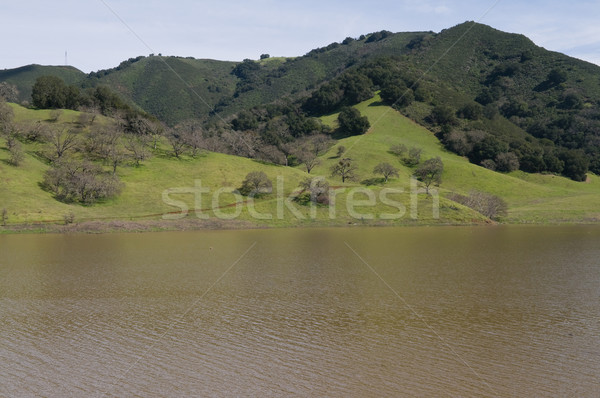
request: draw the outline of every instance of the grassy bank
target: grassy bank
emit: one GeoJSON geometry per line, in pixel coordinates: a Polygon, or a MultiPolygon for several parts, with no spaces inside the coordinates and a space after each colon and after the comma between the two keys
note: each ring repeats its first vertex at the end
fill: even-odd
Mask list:
{"type": "MultiPolygon", "coordinates": [[[[46,230],[66,231],[77,230],[76,226],[58,227],[67,215],[73,215],[75,225],[96,225],[89,230],[149,230],[199,228],[227,228],[357,225],[485,224],[491,221],[473,210],[447,199],[449,192],[467,194],[474,189],[499,196],[508,203],[508,215],[500,221],[510,223],[585,223],[600,221],[600,179],[592,174],[586,183],[578,183],[559,176],[515,172],[508,174],[497,173],[469,163],[466,159],[446,151],[432,133],[386,106],[380,105],[377,97],[356,106],[369,119],[372,127],[367,134],[342,139],[321,157],[321,164],[311,172],[310,176],[324,176],[337,191],[335,205],[324,207],[303,206],[289,199],[301,180],[309,176],[301,166],[294,168],[261,163],[254,160],[206,151],[194,158],[187,156],[177,159],[170,155],[165,144],[161,145],[151,158],[138,167],[126,163],[117,171],[125,187],[119,197],[91,206],[60,203],[39,185],[49,165],[39,154],[42,144],[24,143],[25,159],[20,167],[8,165],[9,154],[4,141],[0,139],[0,210],[7,209],[7,225],[3,232],[46,230]],[[438,155],[444,161],[444,172],[438,198],[416,192],[410,177],[415,169],[404,166],[388,149],[396,143],[423,148],[422,160],[438,155]],[[250,171],[264,171],[273,182],[276,192],[251,202],[243,202],[231,193],[250,171]],[[341,144],[346,148],[345,156],[351,157],[358,167],[358,181],[342,183],[339,178],[330,176],[330,167],[338,161],[337,149],[341,144]],[[391,163],[399,169],[399,176],[382,185],[372,171],[375,165],[383,161],[391,163]],[[199,195],[199,186],[208,190],[199,195]],[[388,188],[397,192],[385,194],[388,188]]],[[[79,113],[65,110],[57,122],[49,122],[50,112],[30,110],[14,106],[16,122],[56,123],[67,128],[76,122],[79,113]]],[[[337,114],[323,117],[324,122],[335,126],[337,114]]],[[[97,123],[110,123],[110,119],[99,119],[97,123]]]]}

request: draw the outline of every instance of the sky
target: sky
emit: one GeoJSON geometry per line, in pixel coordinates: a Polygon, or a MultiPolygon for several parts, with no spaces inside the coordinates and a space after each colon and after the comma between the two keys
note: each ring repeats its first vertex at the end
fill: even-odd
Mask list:
{"type": "Polygon", "coordinates": [[[115,67],[124,60],[141,55],[158,54],[237,61],[247,58],[258,59],[261,54],[276,56],[300,56],[315,48],[383,29],[395,32],[418,31],[440,31],[466,21],[476,21],[504,31],[524,34],[540,46],[600,65],[600,1],[510,0],[330,0],[245,0],[206,1],[178,0],[21,0],[4,2],[0,7],[1,22],[0,69],[9,69],[34,63],[45,65],[71,65],[85,72],[115,67]]]}

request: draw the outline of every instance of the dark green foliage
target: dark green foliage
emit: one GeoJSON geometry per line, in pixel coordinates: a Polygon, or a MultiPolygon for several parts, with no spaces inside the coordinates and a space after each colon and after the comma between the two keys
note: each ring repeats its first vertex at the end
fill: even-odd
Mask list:
{"type": "Polygon", "coordinates": [[[240,193],[245,196],[259,197],[272,192],[272,183],[264,172],[255,171],[248,173],[242,184],[241,188],[238,189],[240,193]]]}
{"type": "Polygon", "coordinates": [[[487,105],[499,100],[502,94],[502,90],[497,86],[491,87],[484,87],[475,99],[478,102],[483,105],[487,105]]]}
{"type": "Polygon", "coordinates": [[[496,170],[503,172],[509,172],[513,171],[518,170],[520,165],[518,157],[514,153],[510,152],[499,153],[496,157],[495,162],[496,166],[496,170]]]}
{"type": "Polygon", "coordinates": [[[66,108],[68,90],[66,85],[61,78],[54,76],[43,76],[38,78],[32,88],[32,104],[36,107],[42,109],[51,109],[66,108]]]}
{"type": "Polygon", "coordinates": [[[451,125],[456,124],[455,110],[447,105],[439,105],[434,107],[430,116],[434,124],[441,125],[447,124],[451,125]]]}
{"type": "Polygon", "coordinates": [[[547,79],[551,84],[556,85],[567,81],[567,72],[561,69],[555,68],[548,73],[547,78],[547,79]]]}
{"type": "Polygon", "coordinates": [[[384,30],[377,32],[373,33],[367,38],[366,43],[370,43],[382,40],[392,35],[392,32],[390,32],[386,30],[384,30]]]}
{"type": "Polygon", "coordinates": [[[338,117],[339,128],[343,134],[351,136],[356,135],[364,134],[369,128],[370,124],[366,116],[361,116],[360,112],[356,108],[348,107],[343,108],[338,117]]]}
{"type": "MultiPolygon", "coordinates": [[[[114,113],[116,109],[140,107],[170,125],[193,118],[209,121],[224,131],[230,130],[222,121],[249,109],[256,118],[257,126],[251,123],[252,141],[258,138],[245,153],[249,156],[260,156],[262,145],[289,154],[285,147],[298,138],[328,131],[316,121],[307,117],[332,113],[367,98],[380,88],[383,102],[394,105],[399,111],[438,132],[440,127],[484,131],[510,147],[502,153],[512,152],[517,156],[521,170],[541,172],[558,172],[564,162],[559,156],[563,149],[581,149],[589,162],[589,170],[600,174],[600,119],[597,114],[600,101],[600,84],[597,66],[539,48],[524,36],[504,33],[470,21],[438,33],[426,32],[393,34],[383,31],[319,48],[301,57],[265,62],[246,61],[238,63],[175,57],[137,57],[123,62],[116,68],[87,75],[68,67],[42,67],[34,65],[13,70],[0,71],[0,83],[10,95],[22,101],[29,99],[34,80],[43,75],[54,75],[64,80],[64,87],[79,87],[79,98],[73,88],[55,98],[66,107],[95,108],[106,114],[114,113]],[[428,111],[439,107],[451,107],[454,118],[428,111]],[[92,92],[102,85],[109,87],[122,99],[121,103],[107,92],[92,92]],[[276,100],[275,113],[260,108],[276,100]],[[481,109],[471,104],[474,99],[486,108],[481,109]],[[542,143],[547,138],[552,144],[542,143]]],[[[467,155],[480,140],[443,130],[439,135],[448,149],[467,155]]],[[[214,150],[230,150],[238,139],[228,132],[222,134],[227,140],[212,139],[214,150]]]]}
{"type": "Polygon", "coordinates": [[[475,120],[480,119],[483,113],[482,108],[480,105],[474,103],[470,103],[465,105],[457,111],[457,116],[464,119],[475,120]]]}
{"type": "Polygon", "coordinates": [[[477,142],[473,145],[473,150],[468,154],[469,158],[473,163],[477,164],[481,164],[482,161],[488,159],[496,159],[499,154],[507,152],[509,148],[507,144],[501,141],[495,137],[491,135],[486,135],[481,141],[477,142]]]}
{"type": "Polygon", "coordinates": [[[355,104],[364,101],[373,97],[372,86],[372,82],[367,76],[356,73],[347,73],[342,79],[342,87],[344,94],[345,102],[349,104],[355,104]]]}
{"type": "Polygon", "coordinates": [[[234,130],[243,131],[252,130],[258,128],[258,121],[256,117],[252,112],[248,111],[241,111],[238,115],[232,122],[232,126],[234,130]]]}
{"type": "Polygon", "coordinates": [[[231,73],[239,78],[243,80],[250,80],[255,77],[257,71],[260,70],[260,65],[254,61],[246,58],[243,62],[236,65],[233,69],[231,73]]]}
{"type": "Polygon", "coordinates": [[[411,104],[415,100],[415,96],[412,90],[406,87],[404,80],[390,80],[385,83],[380,92],[380,96],[384,102],[397,108],[403,108],[411,104]]]}
{"type": "Polygon", "coordinates": [[[564,164],[563,174],[568,177],[576,181],[585,181],[587,177],[586,174],[588,170],[589,164],[589,159],[587,159],[583,151],[579,150],[572,150],[564,149],[559,153],[559,158],[564,164]]]}

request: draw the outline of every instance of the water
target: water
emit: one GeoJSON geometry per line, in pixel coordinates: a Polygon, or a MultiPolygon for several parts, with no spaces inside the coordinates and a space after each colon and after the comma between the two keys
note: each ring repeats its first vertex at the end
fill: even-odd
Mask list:
{"type": "Polygon", "coordinates": [[[303,396],[359,397],[372,396],[533,397],[600,396],[600,227],[482,227],[347,229],[311,229],[138,234],[0,236],[0,397],[72,397],[303,396]]]}

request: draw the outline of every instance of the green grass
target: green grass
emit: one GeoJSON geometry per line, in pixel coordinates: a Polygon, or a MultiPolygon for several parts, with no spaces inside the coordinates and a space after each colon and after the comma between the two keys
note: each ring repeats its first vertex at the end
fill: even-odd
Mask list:
{"type": "MultiPolygon", "coordinates": [[[[271,219],[255,219],[250,208],[244,203],[237,219],[264,226],[376,224],[459,224],[482,223],[490,221],[478,213],[445,198],[451,192],[466,194],[474,188],[503,197],[509,204],[507,222],[530,223],[587,222],[600,220],[600,178],[592,175],[587,183],[578,183],[562,177],[547,175],[533,175],[520,172],[500,174],[472,164],[465,159],[446,151],[432,133],[388,107],[379,105],[377,97],[356,106],[370,120],[372,128],[364,135],[343,139],[322,156],[322,163],[312,171],[311,176],[325,176],[338,191],[335,217],[331,217],[329,207],[312,208],[295,203],[289,204],[300,214],[296,216],[285,206],[282,219],[278,216],[280,202],[274,193],[255,201],[255,211],[271,219]],[[390,145],[401,144],[423,148],[422,160],[440,155],[445,166],[442,184],[439,188],[439,219],[433,213],[434,199],[422,193],[418,195],[411,191],[411,177],[413,169],[403,166],[395,156],[388,152],[390,145]],[[335,157],[339,144],[347,148],[346,156],[351,157],[358,164],[359,181],[375,178],[372,171],[376,164],[385,160],[399,168],[399,177],[390,179],[387,184],[366,186],[358,182],[342,182],[330,176],[330,167],[339,160],[335,157]],[[345,205],[352,194],[355,201],[368,199],[368,191],[376,197],[374,206],[358,205],[353,209],[345,205]],[[386,187],[401,191],[388,195],[400,205],[383,204],[380,196],[386,187]],[[383,220],[384,214],[403,215],[397,220],[383,220]],[[416,219],[411,216],[416,205],[416,219]]],[[[264,171],[276,186],[277,177],[283,180],[283,197],[288,197],[298,186],[299,181],[308,176],[301,167],[293,168],[271,165],[229,155],[206,152],[194,158],[184,156],[180,161],[168,155],[166,145],[161,146],[154,156],[139,167],[128,165],[119,168],[118,173],[125,186],[120,197],[92,206],[65,204],[58,201],[38,186],[49,166],[34,154],[40,149],[39,144],[24,144],[26,156],[23,166],[13,167],[6,162],[9,157],[4,140],[0,140],[0,208],[7,208],[10,223],[61,222],[65,214],[73,212],[76,221],[95,220],[161,220],[162,215],[181,210],[163,202],[163,191],[175,188],[192,189],[198,181],[211,191],[196,204],[192,193],[170,193],[170,199],[183,202],[190,210],[187,218],[196,218],[194,208],[202,209],[202,213],[215,218],[212,202],[216,191],[223,188],[217,204],[219,212],[226,215],[235,212],[235,197],[230,192],[239,186],[249,171],[264,171]]],[[[22,123],[48,119],[47,111],[36,111],[14,106],[15,118],[22,123]]],[[[67,126],[77,120],[78,112],[65,111],[57,123],[67,126]]],[[[337,115],[323,117],[324,122],[334,126],[337,115]]],[[[110,118],[98,120],[108,124],[110,118]]]]}

